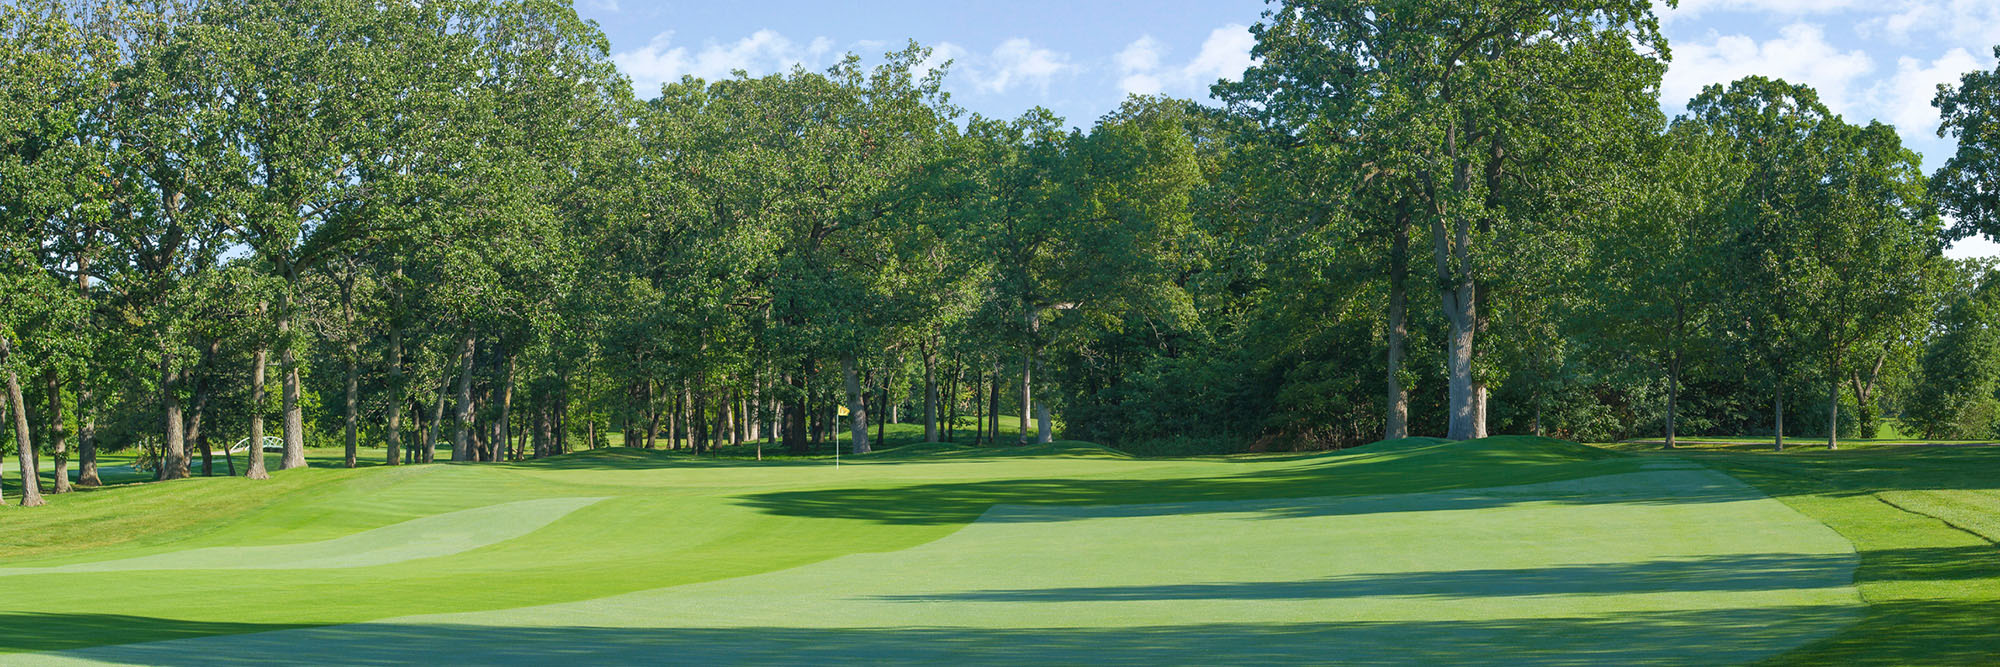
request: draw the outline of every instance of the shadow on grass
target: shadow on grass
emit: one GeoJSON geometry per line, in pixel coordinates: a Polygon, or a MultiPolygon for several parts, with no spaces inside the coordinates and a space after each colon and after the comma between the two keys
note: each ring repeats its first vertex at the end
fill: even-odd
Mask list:
{"type": "MultiPolygon", "coordinates": [[[[1560,666],[1645,663],[1736,662],[1761,658],[1851,622],[1855,610],[1841,607],[1790,607],[1761,609],[1622,613],[1612,617],[1531,618],[1470,621],[1365,621],[1257,624],[1239,623],[1126,627],[1049,628],[887,627],[833,628],[760,627],[704,628],[523,627],[372,623],[323,627],[182,642],[101,647],[79,651],[71,656],[116,663],[159,665],[318,664],[388,665],[427,662],[447,664],[870,663],[1039,663],[1178,664],[1195,660],[1214,663],[1521,664],[1560,666]]],[[[114,638],[138,624],[186,622],[113,616],[85,618],[23,614],[0,618],[6,627],[93,626],[114,638]]]]}
{"type": "MultiPolygon", "coordinates": [[[[1474,441],[1399,451],[1326,454],[1291,465],[1238,474],[1150,479],[1086,477],[998,480],[772,492],[748,496],[742,502],[765,512],[790,516],[857,519],[889,524],[936,525],[962,523],[977,519],[995,505],[1062,506],[1161,505],[1130,510],[1151,513],[1256,511],[1279,517],[1378,512],[1382,506],[1344,507],[1336,503],[1310,502],[1247,509],[1193,505],[1189,503],[1434,492],[1550,482],[1641,471],[1643,459],[1569,445],[1482,444],[1474,441]]],[[[1744,499],[1741,489],[1719,487],[1712,491],[1693,489],[1659,502],[1711,502],[1744,499]]],[[[1470,493],[1456,499],[1464,507],[1496,506],[1546,498],[1499,498],[1470,493]]],[[[1004,521],[1055,521],[1073,517],[1050,513],[992,517],[1004,521]]],[[[1571,499],[1576,502],[1648,502],[1647,498],[1607,498],[1584,492],[1571,499]]]]}
{"type": "Polygon", "coordinates": [[[1388,596],[1449,599],[1467,599],[1551,595],[1600,595],[1679,592],[1763,591],[1845,587],[1851,583],[1855,555],[1757,554],[1625,563],[1584,564],[1549,567],[1367,574],[1294,581],[996,590],[920,595],[881,596],[875,599],[902,602],[965,601],[986,602],[1087,602],[1177,600],[1317,600],[1388,596]]]}

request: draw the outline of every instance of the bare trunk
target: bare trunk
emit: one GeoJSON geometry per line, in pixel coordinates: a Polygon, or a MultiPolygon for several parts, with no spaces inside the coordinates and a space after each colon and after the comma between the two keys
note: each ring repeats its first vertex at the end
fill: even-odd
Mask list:
{"type": "Polygon", "coordinates": [[[390,395],[386,408],[385,446],[387,465],[401,465],[403,456],[401,425],[404,407],[407,396],[402,365],[403,347],[403,331],[400,319],[391,323],[389,342],[385,364],[388,368],[390,378],[388,391],[390,395]]]}
{"type": "Polygon", "coordinates": [[[283,401],[283,431],[284,451],[280,466],[281,470],[305,467],[303,436],[304,432],[300,382],[301,374],[290,335],[292,308],[289,296],[280,302],[277,327],[281,343],[280,360],[283,401]]]}
{"type": "Polygon", "coordinates": [[[461,336],[459,347],[459,373],[455,416],[456,422],[452,443],[452,461],[466,461],[471,460],[469,441],[473,412],[471,387],[474,369],[475,341],[470,334],[461,336]]]}
{"type": "Polygon", "coordinates": [[[263,448],[264,430],[264,406],[266,402],[266,369],[268,361],[268,349],[261,345],[253,351],[252,358],[251,385],[249,419],[249,444],[245,476],[250,479],[268,479],[268,475],[263,448]]]}
{"type": "Polygon", "coordinates": [[[358,347],[351,339],[346,346],[344,401],[344,436],[345,440],[344,467],[353,468],[358,465],[358,374],[357,363],[358,347]]]}
{"type": "Polygon", "coordinates": [[[1774,427],[1774,448],[1779,451],[1783,451],[1784,447],[1784,387],[1781,379],[1776,392],[1774,427]]]}
{"type": "MultiPolygon", "coordinates": [[[[95,427],[96,408],[93,393],[90,388],[89,365],[92,355],[85,353],[85,362],[79,369],[75,384],[79,465],[77,485],[85,487],[101,487],[101,480],[98,472],[95,427]]],[[[93,225],[85,225],[76,258],[78,295],[87,304],[91,299],[90,281],[91,249],[96,230],[93,225]]],[[[67,478],[59,455],[57,463],[58,479],[67,478]]]]}
{"type": "Polygon", "coordinates": [[[434,462],[435,453],[444,417],[444,407],[449,398],[450,386],[449,374],[439,379],[438,389],[433,399],[423,438],[423,446],[420,454],[424,463],[434,462]]]}
{"type": "MultiPolygon", "coordinates": [[[[17,459],[22,480],[22,496],[19,504],[24,507],[39,506],[45,504],[41,494],[37,460],[33,445],[26,405],[17,374],[10,368],[6,373],[6,386],[7,398],[11,409],[17,447],[17,459]]],[[[0,335],[0,365],[8,362],[11,356],[10,342],[4,335],[0,335]]],[[[177,429],[179,424],[169,424],[177,429]]]]}
{"type": "Polygon", "coordinates": [[[786,376],[791,390],[781,410],[783,423],[782,439],[787,452],[796,455],[808,453],[807,403],[806,396],[807,388],[804,372],[786,376]]]}
{"type": "Polygon", "coordinates": [[[1017,444],[1027,444],[1029,439],[1032,399],[1032,354],[1025,344],[1022,355],[1022,364],[1021,379],[1019,391],[1020,397],[1020,406],[1018,418],[1017,444]]]}
{"type": "Polygon", "coordinates": [[[1677,449],[1677,405],[1680,370],[1680,356],[1678,351],[1670,352],[1667,382],[1667,395],[1665,437],[1665,449],[1677,449]]]}
{"type": "Polygon", "coordinates": [[[68,451],[67,426],[63,413],[62,388],[57,371],[52,367],[45,371],[45,382],[49,400],[49,406],[45,417],[47,424],[45,431],[52,452],[53,462],[53,492],[59,494],[71,491],[71,486],[68,474],[68,451]]]}
{"type": "Polygon", "coordinates": [[[939,393],[935,374],[936,354],[927,348],[923,353],[925,395],[924,416],[924,442],[931,443],[939,442],[940,437],[939,420],[939,393]]]}
{"type": "Polygon", "coordinates": [[[181,479],[188,476],[188,460],[185,439],[185,421],[179,393],[180,372],[173,368],[172,354],[163,354],[161,362],[161,381],[160,386],[165,422],[164,445],[161,459],[157,463],[156,478],[162,480],[181,479]]]}
{"type": "Polygon", "coordinates": [[[514,390],[514,380],[516,369],[516,355],[510,351],[506,356],[506,363],[502,385],[496,437],[496,461],[505,461],[511,458],[507,449],[511,439],[511,409],[514,390]]]}
{"type": "Polygon", "coordinates": [[[80,374],[76,387],[77,402],[76,403],[79,463],[77,485],[84,487],[99,487],[102,483],[98,471],[95,418],[96,410],[93,392],[90,388],[86,372],[80,374]]]}
{"type": "Polygon", "coordinates": [[[1407,293],[1406,288],[1409,234],[1407,217],[1398,217],[1390,261],[1390,287],[1387,332],[1386,385],[1387,389],[1384,440],[1408,438],[1408,390],[1403,386],[1401,375],[1407,335],[1407,293]]]}
{"type": "Polygon", "coordinates": [[[1838,429],[1840,370],[1839,358],[1843,355],[1838,350],[1829,364],[1831,371],[1829,375],[1828,397],[1829,401],[1828,410],[1828,426],[1827,443],[1829,451],[1838,449],[1838,429]]]}
{"type": "Polygon", "coordinates": [[[864,454],[870,452],[866,398],[863,393],[857,376],[855,356],[850,354],[842,358],[842,369],[846,393],[846,401],[851,421],[851,440],[854,454],[864,454]]]}
{"type": "Polygon", "coordinates": [[[957,423],[960,416],[960,383],[965,370],[960,355],[954,354],[953,370],[949,379],[949,387],[946,392],[947,398],[942,406],[946,413],[944,418],[943,437],[945,441],[955,442],[957,423]]]}
{"type": "Polygon", "coordinates": [[[550,408],[546,399],[537,402],[535,413],[535,420],[533,442],[535,458],[544,458],[550,455],[552,437],[550,408]]]}
{"type": "Polygon", "coordinates": [[[1475,381],[1473,389],[1473,429],[1472,438],[1476,439],[1488,437],[1487,422],[1488,389],[1485,383],[1475,381]]]}
{"type": "Polygon", "coordinates": [[[996,364],[990,384],[989,397],[986,411],[988,442],[997,446],[1000,422],[998,413],[1001,399],[1001,368],[996,364]]]}

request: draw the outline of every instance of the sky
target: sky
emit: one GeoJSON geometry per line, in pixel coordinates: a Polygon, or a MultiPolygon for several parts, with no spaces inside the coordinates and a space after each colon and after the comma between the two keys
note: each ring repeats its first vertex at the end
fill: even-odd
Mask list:
{"type": "MultiPolygon", "coordinates": [[[[1208,86],[1220,78],[1233,78],[1251,63],[1249,29],[1267,6],[1262,0],[959,0],[687,1],[578,0],[581,15],[598,23],[610,39],[614,59],[644,97],[656,97],[660,84],[690,74],[714,80],[741,69],[757,75],[802,66],[821,69],[850,52],[873,59],[914,39],[953,63],[946,85],[954,103],[974,113],[1009,119],[1036,105],[1046,107],[1081,127],[1116,108],[1128,93],[1163,94],[1207,100],[1208,86]]],[[[1930,102],[1939,83],[1954,83],[1963,72],[1996,67],[1992,49],[2000,40],[2000,0],[1682,0],[1675,9],[1657,4],[1674,56],[1662,85],[1662,106],[1673,115],[1706,84],[1723,83],[1754,73],[1814,86],[1830,109],[1857,124],[1872,119],[1897,126],[1907,145],[1923,154],[1926,169],[1936,169],[1956,149],[1953,140],[1936,136],[1938,117],[1930,102]]],[[[1970,238],[1946,253],[1955,256],[2000,255],[2000,243],[1970,238]]]]}

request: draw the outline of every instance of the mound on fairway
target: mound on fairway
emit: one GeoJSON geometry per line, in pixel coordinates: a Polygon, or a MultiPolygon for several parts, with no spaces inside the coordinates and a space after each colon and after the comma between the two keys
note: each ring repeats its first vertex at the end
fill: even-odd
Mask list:
{"type": "MultiPolygon", "coordinates": [[[[377,565],[304,567],[265,573],[261,586],[229,571],[47,571],[12,575],[0,619],[0,644],[13,651],[54,651],[6,657],[6,663],[399,662],[418,655],[444,662],[1052,662],[1310,662],[1527,664],[1754,661],[1832,635],[1859,617],[1852,546],[1828,528],[1722,474],[1677,460],[1631,457],[1542,438],[1494,438],[1309,456],[1166,460],[1102,456],[863,456],[843,464],[719,462],[604,454],[526,465],[433,467],[451,474],[411,474],[365,495],[341,492],[374,476],[362,471],[215,528],[231,536],[294,512],[366,508],[398,493],[431,497],[440,485],[503,508],[524,498],[606,498],[565,513],[533,531],[466,550],[377,565]],[[111,593],[103,598],[55,595],[85,586],[111,593]]],[[[363,536],[405,524],[356,529],[363,536]]]]}

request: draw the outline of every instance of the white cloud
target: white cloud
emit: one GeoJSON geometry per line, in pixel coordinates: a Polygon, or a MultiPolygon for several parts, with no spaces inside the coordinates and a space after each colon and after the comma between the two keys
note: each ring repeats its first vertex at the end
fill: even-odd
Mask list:
{"type": "Polygon", "coordinates": [[[1941,40],[1957,46],[1971,47],[1984,51],[1991,45],[2000,29],[2000,3],[1992,0],[1903,0],[1880,7],[1884,14],[1857,24],[1856,31],[1863,37],[1886,37],[1899,43],[1922,41],[1935,44],[1941,40]]]}
{"type": "Polygon", "coordinates": [[[1877,82],[1871,91],[1870,100],[1874,109],[1873,117],[1895,125],[1904,136],[1912,139],[1934,136],[1939,122],[1938,111],[1931,105],[1938,83],[1956,83],[1963,73],[1986,67],[1988,63],[1962,48],[1953,48],[1928,64],[1908,56],[1899,58],[1896,73],[1877,82]]]}
{"type": "Polygon", "coordinates": [[[1682,41],[1674,46],[1674,59],[1662,83],[1662,99],[1669,109],[1678,109],[1708,84],[1724,84],[1754,74],[1783,79],[1790,83],[1810,85],[1818,91],[1822,100],[1833,112],[1845,115],[1860,92],[1858,82],[1874,70],[1873,60],[1862,50],[1843,51],[1828,42],[1822,29],[1810,24],[1792,24],[1781,29],[1778,37],[1761,42],[1745,35],[1709,35],[1707,40],[1682,41]]]}
{"type": "Polygon", "coordinates": [[[1212,30],[1196,56],[1180,66],[1164,65],[1166,47],[1150,36],[1143,36],[1128,45],[1114,57],[1121,76],[1120,85],[1124,93],[1146,95],[1169,93],[1206,97],[1210,86],[1218,80],[1238,78],[1254,61],[1250,54],[1255,42],[1247,27],[1240,24],[1230,24],[1212,30]]]}
{"type": "Polygon", "coordinates": [[[1811,14],[1836,13],[1867,6],[1872,0],[1680,0],[1677,8],[1667,8],[1663,0],[1654,0],[1655,12],[1667,23],[1696,18],[1708,13],[1752,13],[1795,17],[1811,14]]]}
{"type": "Polygon", "coordinates": [[[672,32],[661,33],[640,49],[613,54],[612,59],[634,82],[636,93],[648,97],[656,95],[661,85],[689,74],[708,80],[715,80],[730,77],[735,70],[743,70],[755,76],[785,70],[800,65],[811,67],[823,62],[832,51],[834,44],[830,37],[816,37],[808,43],[800,44],[774,31],[765,29],[731,43],[708,42],[692,53],[687,47],[672,45],[672,32]]]}
{"type": "Polygon", "coordinates": [[[1036,46],[1027,38],[1014,38],[1002,42],[983,62],[968,67],[967,76],[980,91],[988,93],[1004,93],[1018,85],[1032,85],[1044,91],[1054,77],[1077,70],[1076,66],[1070,64],[1068,55],[1036,46]]]}

